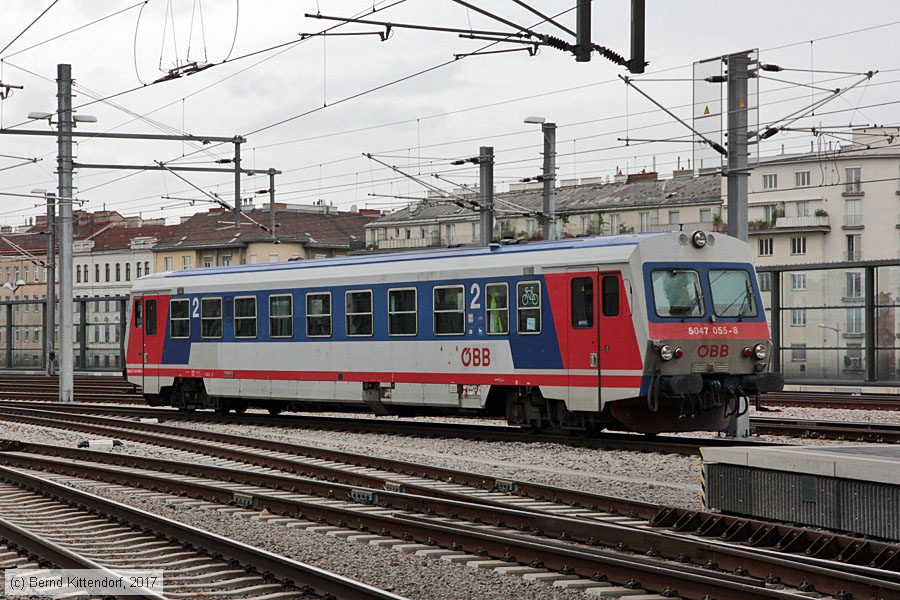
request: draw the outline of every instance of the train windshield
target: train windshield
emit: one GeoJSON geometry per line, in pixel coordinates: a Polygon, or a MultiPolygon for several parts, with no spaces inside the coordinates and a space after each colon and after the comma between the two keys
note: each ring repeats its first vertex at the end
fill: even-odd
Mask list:
{"type": "Polygon", "coordinates": [[[675,317],[679,318],[702,317],[705,312],[702,291],[698,273],[693,270],[669,269],[652,271],[651,277],[656,313],[660,317],[675,317]]]}
{"type": "Polygon", "coordinates": [[[744,270],[709,270],[709,277],[710,287],[715,315],[719,317],[732,318],[755,317],[757,313],[757,303],[754,295],[749,272],[744,270]]]}

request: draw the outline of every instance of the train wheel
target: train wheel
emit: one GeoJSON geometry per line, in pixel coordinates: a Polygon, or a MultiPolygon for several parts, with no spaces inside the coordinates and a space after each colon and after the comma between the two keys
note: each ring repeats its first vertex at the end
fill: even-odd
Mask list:
{"type": "Polygon", "coordinates": [[[234,412],[238,415],[244,414],[248,408],[248,403],[245,401],[239,401],[234,404],[233,408],[234,412]]]}
{"type": "Polygon", "coordinates": [[[274,416],[279,415],[282,411],[283,413],[283,408],[279,406],[269,406],[267,410],[268,410],[269,414],[274,416]]]}

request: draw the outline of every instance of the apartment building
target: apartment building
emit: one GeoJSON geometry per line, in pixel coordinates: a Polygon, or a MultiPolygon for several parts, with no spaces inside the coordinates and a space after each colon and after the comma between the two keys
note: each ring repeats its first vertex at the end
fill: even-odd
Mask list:
{"type": "Polygon", "coordinates": [[[232,214],[219,209],[194,214],[165,232],[153,247],[154,271],[166,271],[196,268],[322,258],[346,255],[350,250],[362,249],[365,233],[364,226],[375,218],[373,211],[341,212],[325,206],[317,207],[280,205],[276,207],[275,219],[277,226],[274,235],[256,224],[270,225],[272,215],[268,209],[245,209],[245,216],[240,229],[234,227],[232,214]]]}
{"type": "MultiPolygon", "coordinates": [[[[867,272],[874,277],[874,331],[867,341],[865,299],[867,269],[842,265],[863,261],[883,261],[900,259],[900,128],[871,128],[854,130],[851,144],[818,146],[813,152],[766,157],[750,175],[749,213],[750,243],[758,266],[787,265],[790,269],[780,282],[782,369],[789,378],[853,381],[867,376],[866,342],[878,348],[867,356],[877,362],[876,374],[879,380],[900,379],[899,324],[893,305],[900,296],[900,267],[881,267],[867,272]],[[804,269],[802,265],[832,264],[831,270],[804,269]]],[[[772,274],[760,273],[760,287],[765,293],[772,290],[772,274]]],[[[767,308],[772,306],[771,293],[765,297],[767,308]]]]}
{"type": "MultiPolygon", "coordinates": [[[[702,228],[710,230],[717,226],[721,204],[719,176],[696,177],[689,171],[678,171],[672,179],[659,179],[655,172],[620,175],[612,182],[604,182],[599,179],[564,180],[556,190],[557,225],[561,237],[678,230],[702,228]]],[[[443,198],[430,197],[388,214],[366,225],[366,246],[374,250],[398,250],[479,243],[479,214],[474,208],[478,190],[455,190],[458,199],[455,203],[443,198]]],[[[512,184],[508,192],[494,194],[495,216],[493,239],[542,239],[543,235],[539,216],[543,203],[542,184],[512,184]]]]}

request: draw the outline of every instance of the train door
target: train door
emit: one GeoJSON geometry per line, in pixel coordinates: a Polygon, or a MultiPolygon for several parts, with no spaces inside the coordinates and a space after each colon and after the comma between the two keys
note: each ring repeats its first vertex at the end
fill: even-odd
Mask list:
{"type": "Polygon", "coordinates": [[[641,357],[637,343],[628,294],[628,282],[624,280],[621,272],[600,272],[599,281],[599,355],[605,374],[602,378],[602,386],[608,391],[617,388],[629,387],[624,382],[623,377],[632,376],[642,368],[641,357]]]}
{"type": "Polygon", "coordinates": [[[567,339],[568,404],[570,410],[581,410],[594,411],[599,410],[600,400],[600,363],[599,344],[600,336],[598,316],[599,278],[598,270],[578,269],[578,272],[571,272],[567,274],[569,292],[569,321],[566,325],[567,339]]]}
{"type": "Polygon", "coordinates": [[[159,386],[159,377],[158,370],[161,359],[163,341],[165,330],[160,328],[160,298],[156,295],[136,295],[132,312],[132,333],[137,341],[137,352],[140,356],[140,360],[142,376],[142,388],[150,393],[155,393],[159,386]]]}

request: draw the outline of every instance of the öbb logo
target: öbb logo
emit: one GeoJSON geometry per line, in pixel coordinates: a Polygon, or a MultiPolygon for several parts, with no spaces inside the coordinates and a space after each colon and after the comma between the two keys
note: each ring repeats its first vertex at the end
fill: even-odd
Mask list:
{"type": "Polygon", "coordinates": [[[703,344],[698,347],[697,353],[700,358],[726,358],[729,354],[729,346],[725,344],[719,345],[713,345],[703,344]]]}
{"type": "Polygon", "coordinates": [[[467,347],[462,349],[461,354],[461,362],[464,367],[474,366],[475,367],[488,367],[491,363],[491,357],[490,348],[485,347],[479,348],[471,348],[467,347]]]}

